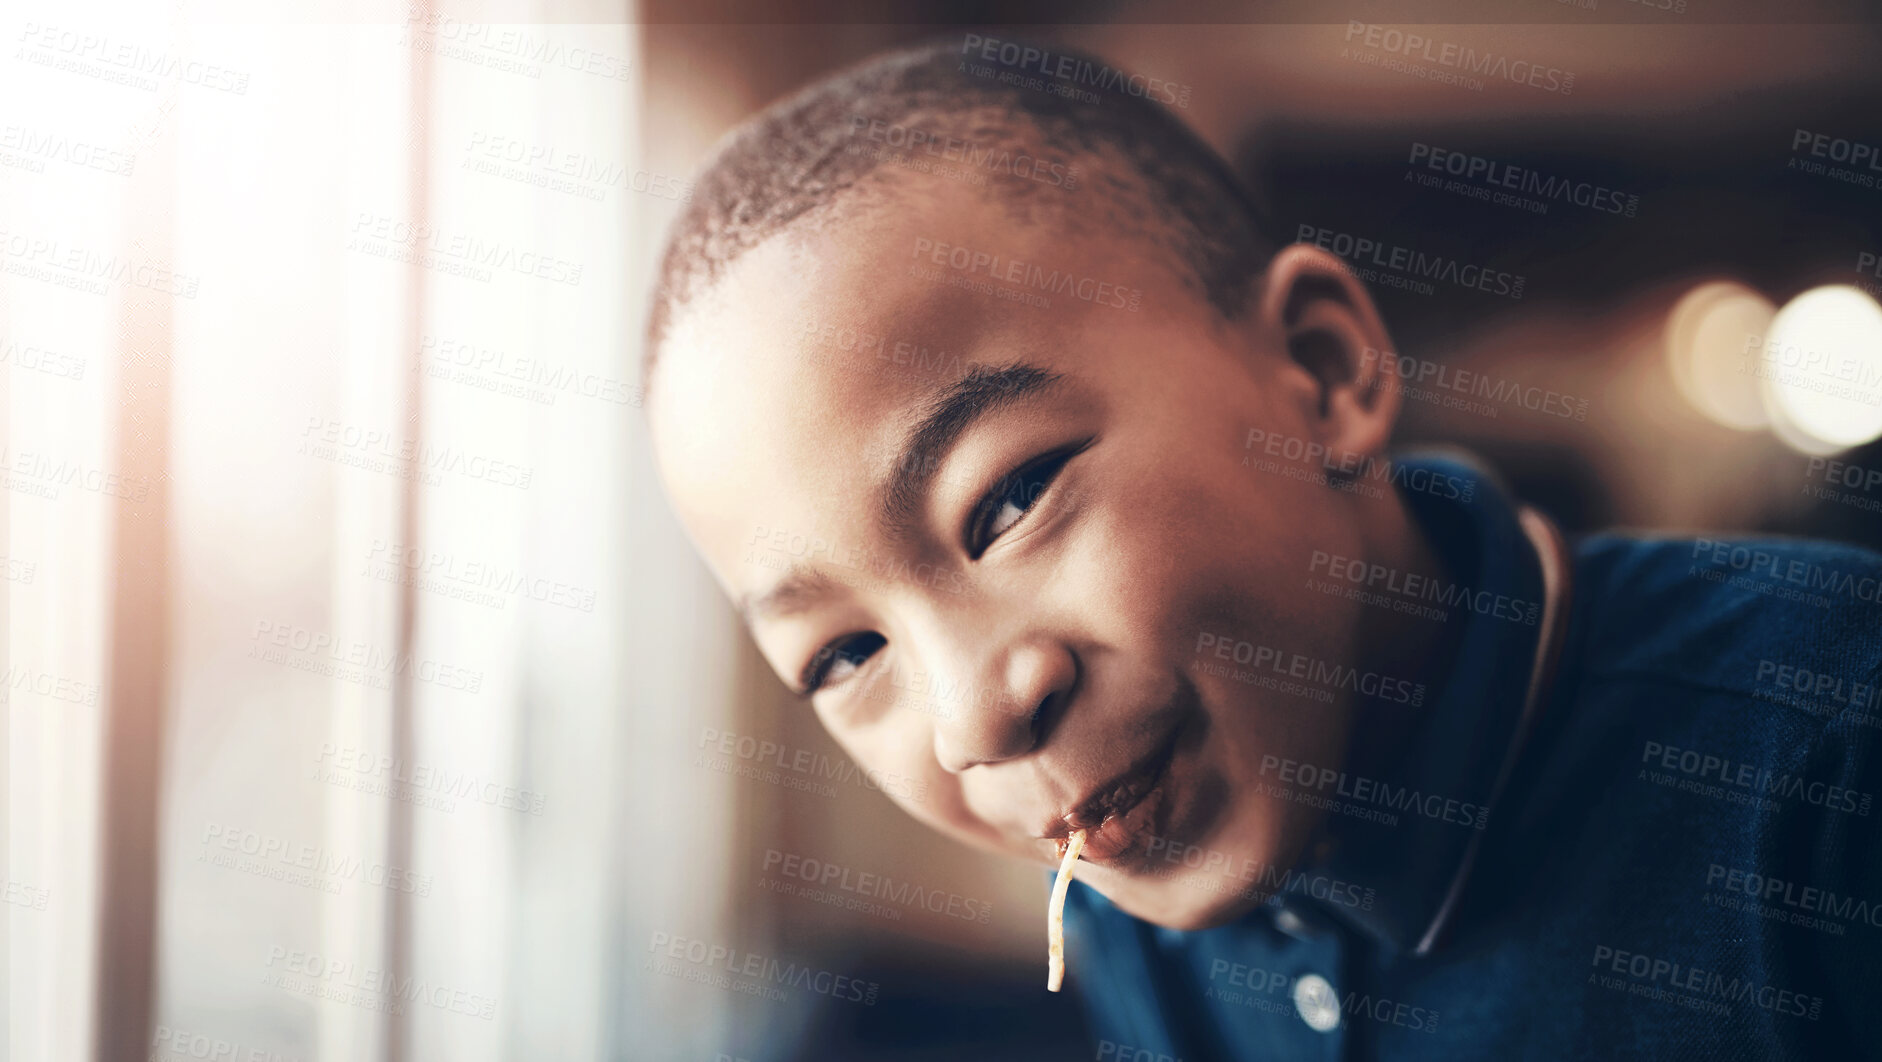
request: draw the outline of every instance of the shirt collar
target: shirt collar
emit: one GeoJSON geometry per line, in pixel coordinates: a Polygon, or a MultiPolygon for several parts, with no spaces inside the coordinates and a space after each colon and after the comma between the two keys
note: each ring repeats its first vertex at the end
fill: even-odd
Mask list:
{"type": "Polygon", "coordinates": [[[1552,526],[1536,512],[1520,510],[1494,474],[1465,454],[1418,453],[1396,463],[1394,480],[1409,511],[1451,571],[1450,585],[1441,588],[1453,624],[1461,624],[1452,661],[1422,724],[1399,757],[1368,775],[1344,774],[1336,792],[1319,792],[1337,802],[1309,849],[1309,867],[1331,879],[1374,892],[1370,908],[1316,904],[1393,950],[1423,954],[1435,947],[1456,905],[1510,767],[1530,731],[1551,671],[1565,604],[1565,552],[1552,526]]]}

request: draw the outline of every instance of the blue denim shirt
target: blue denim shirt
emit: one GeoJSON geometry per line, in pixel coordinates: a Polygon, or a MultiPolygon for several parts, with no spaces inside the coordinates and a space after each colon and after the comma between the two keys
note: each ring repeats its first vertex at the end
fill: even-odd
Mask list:
{"type": "Polygon", "coordinates": [[[1082,995],[1100,1041],[1095,1058],[1120,1062],[1324,1059],[1882,1058],[1882,815],[1874,739],[1882,712],[1882,556],[1842,545],[1794,540],[1673,540],[1594,535],[1569,550],[1555,670],[1532,699],[1527,693],[1542,634],[1543,560],[1504,488],[1466,457],[1425,455],[1400,466],[1465,490],[1400,490],[1412,513],[1474,596],[1445,622],[1460,623],[1457,653],[1419,734],[1383,778],[1282,779],[1332,808],[1302,864],[1285,874],[1245,873],[1259,905],[1232,924],[1197,932],[1163,929],[1131,917],[1077,882],[1067,903],[1069,983],[1082,995]]]}

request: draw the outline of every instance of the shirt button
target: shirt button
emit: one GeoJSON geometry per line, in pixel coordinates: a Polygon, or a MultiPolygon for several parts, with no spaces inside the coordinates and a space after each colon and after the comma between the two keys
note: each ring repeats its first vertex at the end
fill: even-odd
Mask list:
{"type": "Polygon", "coordinates": [[[1311,927],[1292,909],[1283,907],[1274,915],[1274,923],[1277,929],[1295,939],[1305,941],[1316,935],[1311,927]]]}
{"type": "Polygon", "coordinates": [[[1309,973],[1297,979],[1292,989],[1292,998],[1299,1016],[1311,1028],[1320,1032],[1330,1032],[1339,1026],[1341,1015],[1340,1008],[1332,986],[1321,976],[1309,973]]]}

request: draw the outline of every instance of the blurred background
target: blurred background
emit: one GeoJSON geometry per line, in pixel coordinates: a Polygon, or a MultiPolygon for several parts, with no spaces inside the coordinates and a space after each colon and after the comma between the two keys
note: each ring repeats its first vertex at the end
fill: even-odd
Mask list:
{"type": "Polygon", "coordinates": [[[1193,7],[1176,14],[1131,4],[358,4],[272,15],[184,0],[160,5],[5,4],[0,13],[0,385],[3,554],[0,1044],[18,1060],[1065,1059],[1093,1057],[1074,1000],[1043,993],[1042,876],[927,835],[856,771],[762,665],[674,524],[651,473],[636,379],[650,270],[699,162],[719,135],[766,101],[881,48],[937,36],[1058,41],[1182,87],[1181,113],[1245,175],[1278,236],[1314,240],[1354,260],[1386,313],[1407,397],[1401,444],[1473,448],[1566,527],[1802,534],[1882,545],[1882,80],[1880,36],[1861,6],[1617,0],[1193,7]],[[1393,248],[1476,267],[1492,291],[1391,268],[1393,248]],[[1443,57],[1492,56],[1476,73],[1443,57]]]}

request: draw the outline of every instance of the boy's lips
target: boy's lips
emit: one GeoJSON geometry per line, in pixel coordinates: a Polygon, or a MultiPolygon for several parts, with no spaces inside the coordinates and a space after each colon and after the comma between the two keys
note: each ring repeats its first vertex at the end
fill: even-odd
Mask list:
{"type": "Polygon", "coordinates": [[[1062,841],[1074,830],[1087,830],[1087,840],[1082,859],[1099,864],[1112,863],[1133,851],[1139,838],[1147,833],[1164,802],[1164,791],[1180,728],[1175,729],[1150,752],[1124,772],[1089,792],[1048,823],[1039,836],[1054,842],[1055,853],[1063,849],[1062,841]]]}

